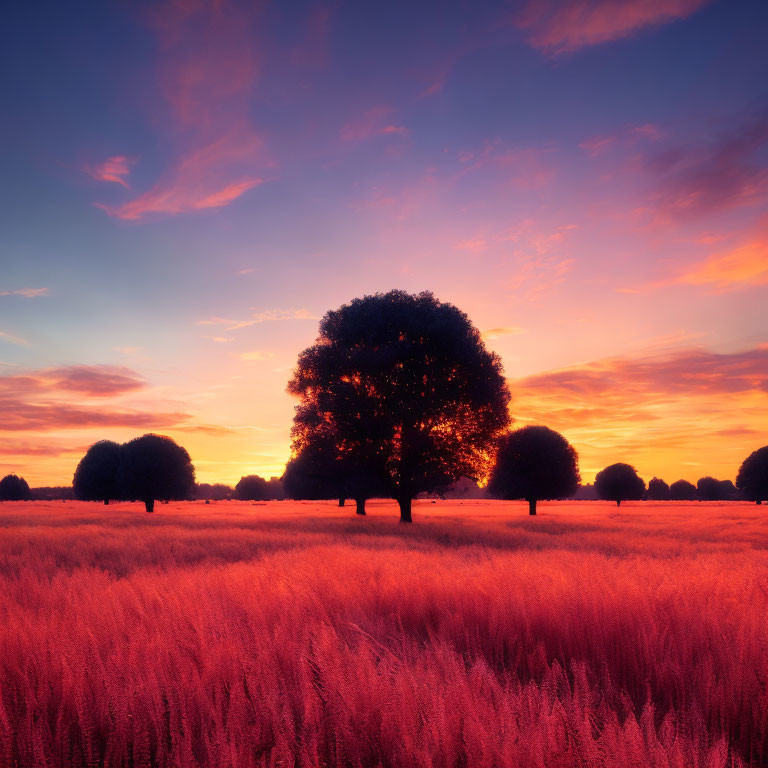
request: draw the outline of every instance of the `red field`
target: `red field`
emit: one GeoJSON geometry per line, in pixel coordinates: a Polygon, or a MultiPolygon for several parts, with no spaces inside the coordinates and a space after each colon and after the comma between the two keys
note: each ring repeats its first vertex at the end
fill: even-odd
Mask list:
{"type": "Polygon", "coordinates": [[[0,504],[0,765],[24,767],[140,766],[220,768],[258,766],[638,766],[765,766],[768,760],[768,508],[745,504],[563,503],[542,504],[539,517],[529,519],[522,504],[455,502],[415,504],[413,527],[398,525],[394,503],[373,503],[370,516],[356,520],[352,509],[312,503],[161,504],[151,517],[136,506],[52,502],[0,504]]]}

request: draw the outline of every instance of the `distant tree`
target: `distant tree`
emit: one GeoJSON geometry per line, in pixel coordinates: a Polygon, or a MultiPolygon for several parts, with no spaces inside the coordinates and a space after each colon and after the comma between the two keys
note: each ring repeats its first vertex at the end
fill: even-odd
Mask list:
{"type": "Polygon", "coordinates": [[[250,475],[242,477],[235,487],[235,494],[237,498],[242,500],[265,501],[270,498],[270,491],[267,481],[263,478],[257,475],[250,475]]]}
{"type": "Polygon", "coordinates": [[[655,477],[649,481],[647,491],[647,498],[650,500],[662,501],[670,499],[670,486],[662,479],[655,477]]]}
{"type": "Polygon", "coordinates": [[[704,501],[714,501],[723,499],[723,487],[720,481],[710,476],[698,479],[696,488],[698,499],[704,501]]]}
{"type": "Polygon", "coordinates": [[[24,501],[32,499],[32,494],[30,488],[25,479],[14,474],[8,474],[0,480],[0,501],[24,501]]]}
{"type": "Polygon", "coordinates": [[[458,308],[438,301],[430,292],[412,296],[400,290],[356,299],[325,316],[321,322],[317,343],[302,353],[287,390],[301,399],[294,421],[295,455],[300,455],[306,433],[305,420],[319,418],[339,437],[338,450],[356,466],[381,479],[389,494],[398,501],[401,522],[411,522],[411,501],[416,495],[446,487],[462,476],[478,479],[487,475],[494,459],[489,449],[507,428],[509,395],[499,358],[486,350],[478,331],[458,308]]]}
{"type": "Polygon", "coordinates": [[[183,500],[193,497],[195,482],[195,473],[188,452],[169,437],[152,434],[146,434],[123,445],[123,452],[119,475],[119,484],[124,498],[143,500],[147,512],[153,512],[155,500],[183,500]]]}
{"type": "Polygon", "coordinates": [[[285,492],[283,486],[282,479],[279,477],[271,477],[267,482],[270,500],[281,500],[285,499],[285,492]]]}
{"type": "Polygon", "coordinates": [[[343,499],[352,498],[356,503],[356,514],[365,515],[365,504],[368,499],[378,495],[383,495],[385,491],[380,479],[376,474],[354,463],[349,455],[343,454],[338,448],[335,441],[320,437],[316,434],[288,464],[282,479],[283,491],[289,498],[314,500],[323,499],[339,499],[339,506],[344,506],[343,499]]]}
{"type": "Polygon", "coordinates": [[[32,497],[35,500],[44,500],[48,501],[55,500],[70,500],[75,498],[74,491],[71,486],[44,486],[40,487],[35,487],[31,489],[32,497]]]}
{"type": "Polygon", "coordinates": [[[513,432],[501,438],[495,466],[490,476],[489,491],[493,497],[505,499],[524,499],[529,502],[529,515],[535,515],[537,501],[543,499],[560,499],[569,497],[576,491],[580,478],[578,468],[578,457],[575,450],[562,435],[544,426],[529,425],[513,432]]]}
{"type": "Polygon", "coordinates": [[[768,499],[768,445],[753,452],[742,464],[737,475],[736,485],[746,499],[753,501],[759,504],[768,499]]]}
{"type": "Polygon", "coordinates": [[[440,497],[447,499],[479,499],[488,497],[488,493],[487,488],[480,487],[476,481],[470,478],[462,477],[440,492],[440,497]]]}
{"type": "Polygon", "coordinates": [[[720,500],[733,501],[738,500],[740,496],[739,492],[732,480],[724,480],[718,481],[720,488],[720,500]]]}
{"type": "Polygon", "coordinates": [[[195,488],[195,498],[202,500],[206,500],[218,501],[230,498],[234,495],[234,489],[226,484],[218,483],[213,484],[205,483],[198,483],[195,488]]]}
{"type": "Polygon", "coordinates": [[[692,501],[697,499],[697,489],[693,484],[685,480],[678,480],[670,485],[670,499],[679,501],[682,500],[692,501]]]}
{"type": "Polygon", "coordinates": [[[110,499],[119,499],[118,474],[122,457],[122,446],[114,441],[102,440],[91,445],[79,463],[75,471],[73,482],[75,497],[80,500],[91,501],[102,501],[108,506],[110,499]]]}
{"type": "Polygon", "coordinates": [[[633,466],[623,463],[616,463],[607,467],[597,474],[595,480],[595,486],[601,499],[615,501],[618,507],[624,500],[639,500],[643,498],[645,491],[645,485],[633,466]]]}
{"type": "Polygon", "coordinates": [[[572,496],[573,499],[578,500],[595,500],[600,499],[594,484],[586,484],[578,486],[572,496]]]}

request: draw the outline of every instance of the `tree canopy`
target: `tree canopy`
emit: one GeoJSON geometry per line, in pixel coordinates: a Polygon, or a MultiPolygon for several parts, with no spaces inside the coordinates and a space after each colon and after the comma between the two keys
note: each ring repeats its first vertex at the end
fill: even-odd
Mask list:
{"type": "Polygon", "coordinates": [[[562,435],[544,426],[530,425],[513,432],[501,438],[495,466],[489,480],[489,491],[494,497],[506,499],[526,499],[529,504],[529,514],[536,515],[536,501],[543,499],[561,499],[571,496],[576,490],[580,480],[577,453],[562,435]]]}
{"type": "Polygon", "coordinates": [[[646,495],[649,500],[661,501],[670,499],[670,486],[662,479],[655,477],[649,481],[646,495]]]}
{"type": "Polygon", "coordinates": [[[119,477],[119,484],[122,492],[126,498],[144,501],[147,512],[153,512],[155,500],[184,500],[193,496],[195,484],[195,472],[188,452],[169,437],[152,434],[147,434],[130,441],[123,446],[119,477]]]}
{"type": "Polygon", "coordinates": [[[768,445],[753,452],[742,464],[737,475],[736,485],[746,499],[753,501],[759,504],[768,499],[768,445]]]}
{"type": "Polygon", "coordinates": [[[697,487],[688,481],[682,479],[672,483],[670,487],[670,500],[688,500],[690,501],[698,499],[697,487]]]}
{"type": "Polygon", "coordinates": [[[108,504],[111,499],[116,499],[120,497],[118,481],[118,476],[122,455],[122,446],[114,441],[102,440],[91,445],[77,466],[73,480],[73,487],[76,498],[80,500],[93,501],[98,500],[108,504]]]}
{"type": "Polygon", "coordinates": [[[616,463],[607,467],[597,474],[595,480],[595,485],[601,499],[615,501],[618,507],[624,500],[641,500],[645,492],[645,483],[638,475],[634,467],[625,463],[616,463]]]}
{"type": "Polygon", "coordinates": [[[479,333],[465,314],[452,305],[438,301],[430,292],[413,295],[398,290],[357,299],[324,316],[316,343],[302,353],[287,390],[300,398],[293,427],[294,453],[298,457],[317,431],[330,434],[342,459],[375,475],[399,505],[402,521],[411,522],[411,501],[418,493],[438,490],[463,476],[474,478],[486,477],[493,463],[493,447],[509,424],[509,395],[499,357],[486,350],[479,333]]]}
{"type": "Polygon", "coordinates": [[[25,501],[32,499],[32,493],[28,484],[25,479],[15,474],[8,474],[0,480],[0,501],[25,501]]]}

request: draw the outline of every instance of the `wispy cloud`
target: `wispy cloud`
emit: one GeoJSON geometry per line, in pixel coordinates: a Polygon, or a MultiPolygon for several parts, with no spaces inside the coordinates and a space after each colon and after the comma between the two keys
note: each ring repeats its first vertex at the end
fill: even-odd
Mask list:
{"type": "Polygon", "coordinates": [[[247,361],[262,361],[275,358],[276,357],[275,352],[259,350],[254,350],[241,353],[237,356],[242,360],[247,361]]]}
{"type": "Polygon", "coordinates": [[[48,287],[44,287],[42,288],[27,288],[12,290],[0,291],[0,296],[7,296],[16,295],[30,299],[48,296],[50,292],[48,287]]]}
{"type": "Polygon", "coordinates": [[[377,136],[406,136],[409,132],[406,127],[395,123],[391,118],[394,110],[387,106],[377,106],[368,110],[359,117],[349,122],[343,127],[341,136],[344,141],[351,142],[359,142],[377,136]]]}
{"type": "Polygon", "coordinates": [[[12,344],[19,346],[29,346],[29,342],[25,339],[17,335],[7,332],[0,330],[0,342],[5,341],[12,344]]]}
{"type": "Polygon", "coordinates": [[[249,319],[241,320],[216,316],[197,321],[197,325],[224,325],[226,330],[236,330],[247,327],[266,322],[297,320],[319,320],[319,318],[305,309],[273,309],[259,312],[254,312],[249,319]]]}
{"type": "Polygon", "coordinates": [[[108,158],[100,164],[93,166],[86,166],[83,171],[98,181],[111,182],[116,183],[128,189],[129,185],[126,179],[130,175],[131,167],[135,162],[135,158],[129,158],[123,155],[117,155],[108,158]]]}
{"type": "Polygon", "coordinates": [[[500,337],[518,335],[525,333],[525,329],[519,326],[502,326],[481,331],[481,337],[485,340],[492,340],[500,337]]]}
{"type": "Polygon", "coordinates": [[[516,25],[526,31],[528,42],[534,47],[552,55],[566,54],[585,47],[608,42],[631,36],[643,30],[690,16],[710,0],[606,0],[530,0],[516,19],[516,25]]]}
{"type": "Polygon", "coordinates": [[[72,365],[61,367],[36,370],[24,374],[0,376],[0,394],[48,391],[70,392],[91,397],[112,397],[141,389],[146,386],[144,379],[130,369],[119,366],[100,366],[72,365]]]}
{"type": "MultiPolygon", "coordinates": [[[[129,201],[119,204],[99,204],[110,216],[133,221],[152,216],[169,216],[223,208],[264,182],[264,169],[271,164],[266,159],[262,139],[250,124],[250,97],[258,72],[257,22],[259,14],[257,7],[220,0],[214,3],[165,2],[156,4],[148,16],[158,42],[160,63],[157,78],[169,112],[166,128],[179,152],[151,188],[129,201]]],[[[120,163],[112,162],[106,170],[112,181],[125,178],[120,163]]]]}

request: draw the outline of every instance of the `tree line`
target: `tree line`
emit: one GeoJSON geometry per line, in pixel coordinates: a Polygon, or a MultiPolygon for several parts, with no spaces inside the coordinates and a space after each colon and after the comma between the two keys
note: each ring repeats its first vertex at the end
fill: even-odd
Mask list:
{"type": "MultiPolygon", "coordinates": [[[[580,482],[577,453],[562,435],[544,426],[527,426],[510,432],[510,394],[499,357],[486,349],[480,334],[464,312],[426,292],[415,295],[394,291],[356,299],[322,317],[316,342],[301,353],[287,390],[298,399],[292,430],[292,457],[286,468],[279,493],[293,499],[334,498],[355,500],[356,513],[363,515],[368,498],[391,497],[398,503],[401,522],[412,522],[412,500],[422,494],[439,492],[462,478],[488,482],[489,493],[496,498],[526,500],[533,515],[539,500],[569,498],[580,482]]],[[[140,500],[151,513],[156,499],[187,499],[195,489],[194,472],[188,453],[169,438],[149,434],[122,445],[105,440],[91,446],[75,472],[73,485],[77,498],[107,501],[111,498],[140,500]]],[[[647,488],[632,466],[617,462],[598,473],[594,485],[600,497],[620,504],[626,500],[690,494],[683,480],[670,486],[655,477],[647,488]]],[[[743,497],[759,502],[768,498],[768,445],[744,460],[735,485],[743,497]]],[[[241,479],[239,495],[279,494],[276,482],[272,489],[262,487],[270,482],[253,476],[241,479]]],[[[699,495],[724,492],[725,486],[712,478],[702,478],[695,492],[699,495]]]]}

